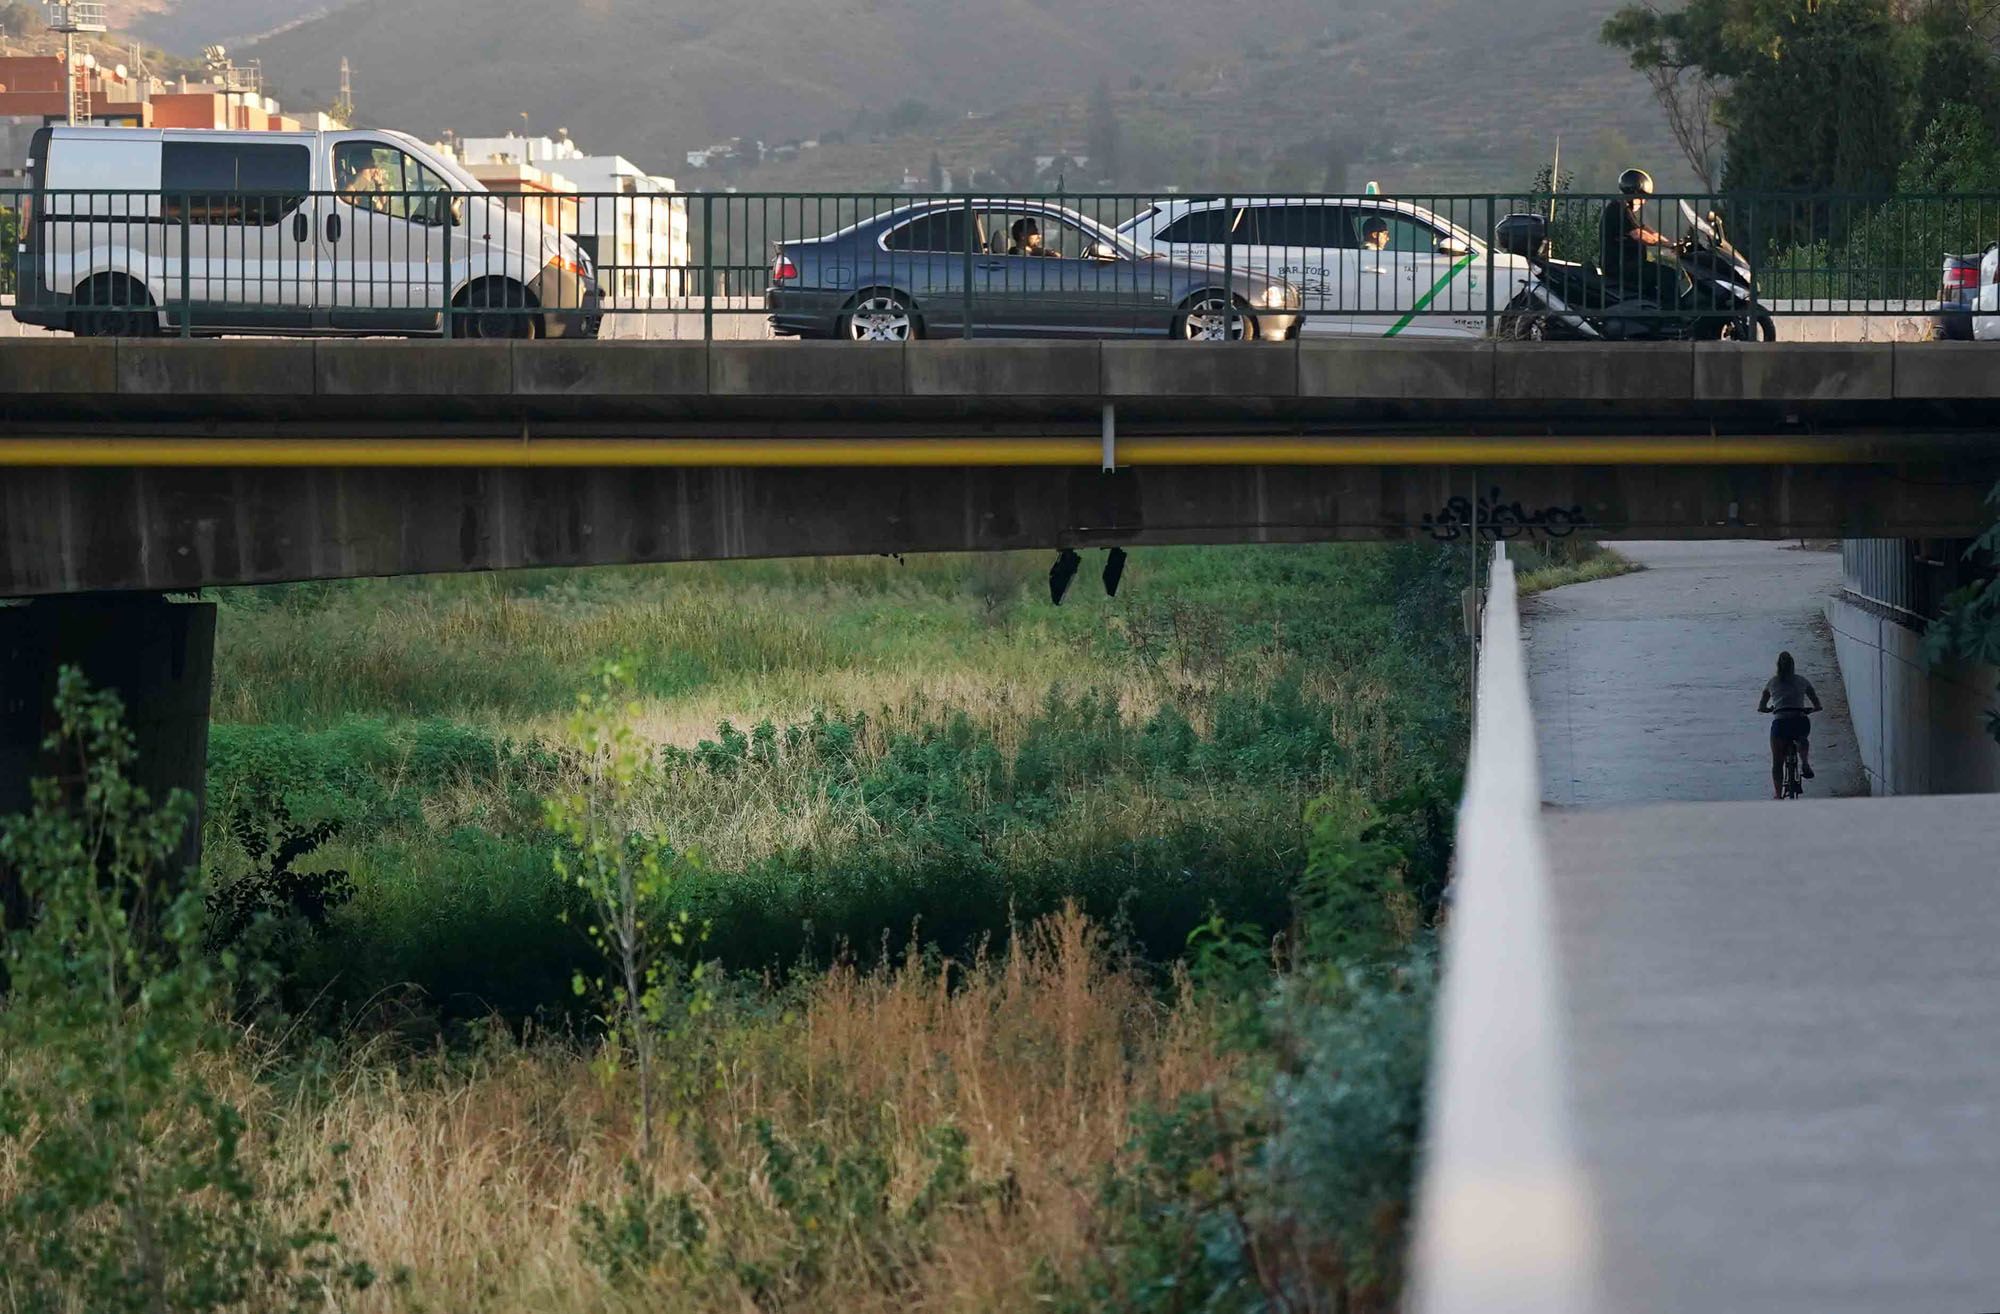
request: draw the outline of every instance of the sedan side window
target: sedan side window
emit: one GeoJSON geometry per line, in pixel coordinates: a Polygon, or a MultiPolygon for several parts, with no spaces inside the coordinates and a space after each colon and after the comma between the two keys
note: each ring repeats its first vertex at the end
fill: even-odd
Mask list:
{"type": "Polygon", "coordinates": [[[935,211],[921,216],[890,232],[883,243],[891,251],[938,253],[964,253],[968,248],[965,210],[955,207],[948,210],[935,211]]]}
{"type": "Polygon", "coordinates": [[[1442,235],[1434,228],[1394,212],[1378,212],[1361,213],[1357,219],[1357,225],[1377,218],[1388,225],[1389,237],[1386,250],[1397,253],[1416,253],[1429,254],[1435,252],[1442,235]]]}
{"type": "Polygon", "coordinates": [[[1167,225],[1158,233],[1155,240],[1171,244],[1219,244],[1228,239],[1231,219],[1233,211],[1216,206],[1187,214],[1167,225]]]}
{"type": "Polygon", "coordinates": [[[1054,214],[1024,211],[994,212],[984,215],[984,228],[988,236],[987,250],[992,254],[1030,255],[1074,259],[1083,258],[1096,239],[1081,228],[1054,214]]]}
{"type": "Polygon", "coordinates": [[[1248,211],[1250,219],[1246,226],[1254,226],[1254,243],[1263,246],[1309,249],[1345,248],[1354,246],[1353,226],[1344,207],[1312,204],[1291,204],[1253,207],[1248,211]]]}

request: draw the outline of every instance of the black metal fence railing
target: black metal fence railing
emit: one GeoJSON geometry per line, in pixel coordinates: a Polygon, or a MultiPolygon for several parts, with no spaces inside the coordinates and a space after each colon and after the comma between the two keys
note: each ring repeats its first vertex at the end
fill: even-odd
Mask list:
{"type": "Polygon", "coordinates": [[[2000,195],[1898,197],[1737,195],[1647,198],[1636,210],[1618,196],[1558,194],[1352,195],[1258,194],[514,194],[350,188],[344,191],[0,191],[0,293],[19,322],[83,334],[227,334],[312,332],[470,336],[830,337],[891,340],[920,336],[1164,336],[1282,340],[1299,334],[1617,338],[1767,336],[1792,316],[1931,315],[1941,305],[1975,308],[2000,274],[1988,252],[2000,238],[2000,195]]]}

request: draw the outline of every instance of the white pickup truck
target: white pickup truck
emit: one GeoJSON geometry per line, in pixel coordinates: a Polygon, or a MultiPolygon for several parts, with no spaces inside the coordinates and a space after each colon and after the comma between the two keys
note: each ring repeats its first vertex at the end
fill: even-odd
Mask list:
{"type": "Polygon", "coordinates": [[[1980,282],[1972,309],[1973,336],[1975,340],[2000,341],[2000,243],[1988,248],[1981,260],[1979,272],[1980,282]]]}

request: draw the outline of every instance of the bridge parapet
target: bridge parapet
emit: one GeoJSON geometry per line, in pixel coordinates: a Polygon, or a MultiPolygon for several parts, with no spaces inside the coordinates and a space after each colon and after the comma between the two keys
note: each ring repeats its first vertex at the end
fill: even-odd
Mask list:
{"type": "Polygon", "coordinates": [[[1452,908],[1443,949],[1444,976],[1436,1023],[1412,1281],[1416,1314],[1452,1314],[1473,1309],[1522,1314],[1576,1314],[1598,1307],[1592,1286],[1595,1252],[1589,1198],[1574,1127],[1548,871],[1541,834],[1540,782],[1512,565],[1503,552],[1495,553],[1484,621],[1474,730],[1458,821],[1452,908]]]}
{"type": "Polygon", "coordinates": [[[381,423],[443,415],[462,420],[645,418],[726,420],[782,412],[793,421],[972,418],[1089,421],[1109,402],[1129,424],[1209,419],[1294,422],[1440,418],[1471,423],[1604,420],[1610,402],[1621,420],[1700,428],[1710,422],[1767,421],[1776,410],[1816,409],[1818,420],[1879,420],[1885,403],[1936,403],[1926,420],[1951,423],[1973,419],[1953,404],[2000,397],[2000,358],[1978,343],[1614,344],[1421,341],[1309,341],[1284,344],[1189,344],[1166,342],[662,343],[82,340],[50,339],[0,344],[0,438],[50,424],[262,418],[317,421],[323,428],[360,416],[381,423]]]}

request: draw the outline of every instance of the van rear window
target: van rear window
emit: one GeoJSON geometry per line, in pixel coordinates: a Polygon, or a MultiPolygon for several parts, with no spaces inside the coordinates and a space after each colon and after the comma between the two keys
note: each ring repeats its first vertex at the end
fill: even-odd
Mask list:
{"type": "Polygon", "coordinates": [[[191,141],[167,141],[162,148],[161,184],[165,197],[164,211],[170,220],[204,224],[271,225],[287,217],[301,205],[310,189],[311,152],[305,145],[191,141]]]}

